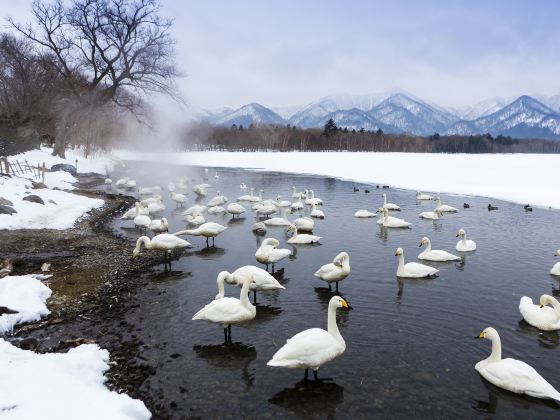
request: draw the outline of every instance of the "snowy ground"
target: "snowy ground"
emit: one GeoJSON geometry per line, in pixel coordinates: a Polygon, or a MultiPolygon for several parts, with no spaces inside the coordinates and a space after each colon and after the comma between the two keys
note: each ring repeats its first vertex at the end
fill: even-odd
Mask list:
{"type": "MultiPolygon", "coordinates": [[[[15,176],[11,178],[0,178],[0,196],[12,202],[17,214],[0,214],[0,230],[29,229],[67,229],[72,227],[78,219],[88,212],[103,205],[104,201],[53,189],[68,190],[74,189],[73,183],[78,180],[67,172],[45,172],[45,185],[49,188],[31,189],[31,180],[15,176]],[[44,205],[21,200],[28,194],[38,195],[44,201],[44,205]]],[[[78,172],[86,173],[93,172],[104,174],[113,170],[119,162],[112,157],[104,156],[91,159],[84,159],[79,153],[70,150],[66,153],[67,159],[51,156],[52,150],[47,147],[40,150],[34,150],[18,155],[8,157],[9,160],[27,161],[31,165],[40,165],[44,162],[47,169],[50,169],[53,165],[61,163],[75,165],[78,159],[78,172]]]]}
{"type": "Polygon", "coordinates": [[[133,399],[125,394],[121,394],[108,390],[104,385],[105,380],[104,373],[108,370],[109,352],[91,344],[78,346],[67,353],[58,353],[38,354],[17,348],[0,338],[0,418],[13,420],[42,419],[62,420],[67,419],[150,419],[150,413],[141,401],[133,399]]]}
{"type": "Polygon", "coordinates": [[[197,165],[211,167],[232,167],[284,172],[331,176],[363,183],[386,184],[397,187],[428,192],[474,195],[545,207],[560,208],[560,194],[558,194],[558,173],[560,166],[560,155],[544,154],[430,154],[408,153],[360,153],[344,152],[340,153],[262,152],[251,153],[235,152],[189,152],[158,154],[149,154],[126,151],[116,151],[115,155],[124,160],[150,160],[167,163],[197,165]]]}

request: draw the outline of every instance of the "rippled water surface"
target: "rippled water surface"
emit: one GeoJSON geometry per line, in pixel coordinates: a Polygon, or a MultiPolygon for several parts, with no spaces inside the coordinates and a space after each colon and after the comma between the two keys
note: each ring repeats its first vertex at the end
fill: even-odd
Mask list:
{"type": "MultiPolygon", "coordinates": [[[[230,216],[204,216],[229,228],[216,239],[216,248],[206,248],[204,238],[187,238],[195,247],[184,252],[167,273],[160,265],[137,296],[139,306],[127,316],[138,325],[137,334],[147,343],[142,356],[158,365],[157,374],[150,379],[150,386],[173,402],[169,411],[178,418],[188,416],[219,417],[391,417],[442,417],[449,418],[494,417],[559,418],[560,412],[556,407],[495,389],[481,379],[474,368],[476,362],[490,355],[490,342],[474,340],[474,336],[490,324],[500,331],[504,356],[524,359],[560,390],[559,333],[542,333],[522,322],[517,303],[524,294],[536,299],[543,293],[556,293],[560,282],[547,273],[555,261],[553,253],[558,247],[558,212],[539,208],[525,214],[523,206],[484,198],[442,195],[444,203],[460,208],[459,214],[447,215],[435,222],[418,219],[419,212],[433,209],[433,202],[416,203],[413,191],[393,189],[382,190],[368,185],[372,193],[353,192],[353,183],[327,178],[225,169],[218,169],[218,181],[210,170],[209,200],[218,190],[234,202],[241,182],[265,191],[265,198],[275,198],[277,193],[289,200],[292,184],[300,189],[311,188],[324,202],[325,220],[316,221],[315,234],[323,237],[320,246],[294,246],[292,256],[277,265],[277,277],[287,290],[259,294],[256,320],[232,329],[233,345],[224,345],[222,328],[202,321],[190,321],[194,313],[215,297],[217,272],[255,263],[254,252],[262,239],[250,231],[255,218],[250,210],[244,219],[232,221],[230,216]],[[352,273],[340,286],[340,292],[356,310],[338,313],[338,325],[347,345],[345,354],[319,369],[320,376],[333,379],[320,384],[302,382],[303,371],[266,367],[266,362],[289,337],[308,327],[326,328],[326,308],[332,292],[312,273],[342,250],[349,253],[352,273]],[[462,226],[478,244],[477,252],[462,255],[462,262],[432,264],[441,270],[439,277],[431,280],[397,280],[395,249],[402,246],[406,261],[416,261],[420,239],[427,235],[435,248],[454,252],[456,230],[462,226]],[[356,220],[352,214],[361,207],[374,211],[382,204],[382,191],[403,208],[397,215],[413,223],[411,230],[383,230],[374,219],[356,220]],[[491,202],[500,209],[490,213],[485,207],[491,202]],[[466,201],[472,208],[462,209],[466,201]]],[[[167,167],[168,173],[152,174],[150,164],[129,162],[128,172],[141,186],[162,185],[184,174],[200,183],[204,174],[203,168],[167,167]]],[[[185,228],[180,213],[164,191],[171,232],[185,228]]],[[[126,235],[137,236],[130,221],[116,222],[115,229],[126,235]]],[[[271,227],[267,235],[279,239],[288,248],[283,228],[271,227]]],[[[227,285],[227,296],[239,296],[239,288],[227,285]]],[[[190,189],[188,207],[195,201],[190,189]]]]}

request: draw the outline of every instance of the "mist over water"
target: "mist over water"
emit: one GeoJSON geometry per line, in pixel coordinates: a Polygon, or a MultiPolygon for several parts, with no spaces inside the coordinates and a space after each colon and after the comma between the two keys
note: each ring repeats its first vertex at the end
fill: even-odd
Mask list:
{"type": "MultiPolygon", "coordinates": [[[[194,313],[215,297],[217,272],[255,263],[254,253],[263,238],[251,234],[254,217],[247,204],[246,218],[233,221],[230,216],[203,216],[229,228],[216,239],[216,248],[206,248],[204,237],[187,237],[194,247],[184,252],[167,273],[161,264],[139,281],[146,282],[135,297],[139,307],[129,312],[126,320],[136,325],[136,334],[146,343],[141,355],[158,367],[154,376],[141,386],[175,403],[169,412],[175,417],[309,417],[351,416],[473,418],[511,417],[558,418],[559,411],[547,404],[501,391],[484,382],[474,370],[474,364],[490,355],[490,344],[472,339],[486,326],[494,326],[502,336],[503,356],[525,360],[559,389],[558,332],[542,333],[522,322],[517,306],[523,294],[536,300],[543,293],[558,294],[560,282],[548,274],[558,242],[553,226],[558,212],[538,209],[526,214],[520,205],[491,200],[500,210],[487,212],[488,198],[442,195],[443,202],[461,210],[435,222],[418,219],[419,212],[433,209],[434,202],[416,203],[413,191],[369,187],[372,193],[353,192],[354,183],[327,178],[217,168],[209,170],[209,183],[216,185],[200,203],[204,204],[219,191],[233,202],[240,194],[239,183],[265,191],[264,197],[290,199],[292,184],[301,189],[310,188],[324,201],[325,220],[316,220],[314,234],[324,237],[318,246],[288,246],[283,228],[271,227],[265,237],[276,237],[293,255],[277,265],[276,277],[287,290],[258,294],[256,320],[232,329],[233,345],[224,346],[221,327],[191,319],[194,313]],[[319,369],[319,375],[333,380],[320,384],[302,384],[303,371],[266,367],[266,363],[287,339],[308,327],[326,328],[326,308],[332,292],[312,273],[341,251],[349,252],[352,274],[340,284],[340,292],[356,310],[338,313],[338,325],[348,347],[343,355],[319,369]],[[462,255],[461,262],[427,263],[440,269],[439,277],[431,280],[397,280],[395,248],[403,247],[406,261],[416,261],[421,237],[428,236],[434,249],[444,249],[455,253],[456,231],[462,227],[479,244],[476,252],[462,255]],[[395,215],[413,223],[412,229],[380,229],[375,219],[363,220],[353,218],[355,210],[365,208],[374,211],[382,204],[382,191],[403,210],[395,215]],[[462,210],[465,201],[472,207],[462,210]]],[[[191,185],[202,182],[204,168],[163,165],[146,162],[128,162],[127,175],[136,179],[139,186],[166,185],[184,175],[194,180],[191,185]]],[[[162,193],[167,208],[161,215],[170,221],[170,233],[185,228],[181,212],[196,201],[191,189],[185,208],[176,210],[166,191],[162,193]]],[[[139,233],[129,228],[133,222],[116,220],[114,230],[135,239],[139,233]]],[[[239,296],[239,288],[226,285],[226,296],[239,296]]]]}

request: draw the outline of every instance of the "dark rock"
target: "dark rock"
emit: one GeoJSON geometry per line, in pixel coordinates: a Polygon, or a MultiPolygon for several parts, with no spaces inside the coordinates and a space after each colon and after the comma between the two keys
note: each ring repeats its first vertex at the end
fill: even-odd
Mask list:
{"type": "Polygon", "coordinates": [[[38,348],[39,347],[39,343],[37,339],[33,338],[27,338],[20,341],[19,346],[21,349],[26,350],[34,350],[38,348]]]}
{"type": "Polygon", "coordinates": [[[31,202],[44,205],[44,202],[41,197],[31,194],[33,195],[29,195],[23,198],[22,200],[31,202]]]}
{"type": "Polygon", "coordinates": [[[0,214],[9,214],[11,215],[18,212],[16,210],[9,206],[4,205],[0,205],[0,214]]]}
{"type": "Polygon", "coordinates": [[[48,202],[53,204],[57,205],[57,204],[54,200],[50,199],[49,201],[48,199],[48,202]]]}
{"type": "Polygon", "coordinates": [[[18,312],[18,311],[10,309],[10,308],[4,306],[0,306],[0,316],[6,314],[17,314],[18,312]]]}
{"type": "Polygon", "coordinates": [[[0,197],[0,205],[11,206],[15,205],[9,200],[2,197],[0,197]]]}
{"type": "Polygon", "coordinates": [[[48,188],[44,183],[40,182],[38,182],[32,181],[32,188],[35,189],[44,189],[48,188]]]}
{"type": "Polygon", "coordinates": [[[66,164],[56,164],[51,167],[51,172],[60,171],[64,171],[69,173],[76,176],[77,172],[76,167],[72,165],[66,164]]]}

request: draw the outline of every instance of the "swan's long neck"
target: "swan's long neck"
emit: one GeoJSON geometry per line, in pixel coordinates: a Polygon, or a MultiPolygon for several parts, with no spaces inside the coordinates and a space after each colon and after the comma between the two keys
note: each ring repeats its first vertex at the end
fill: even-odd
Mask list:
{"type": "Polygon", "coordinates": [[[135,205],[135,217],[139,216],[140,212],[140,205],[141,204],[137,203],[135,205]]]}
{"type": "Polygon", "coordinates": [[[332,335],[336,339],[344,341],[339,331],[338,326],[336,320],[336,308],[337,310],[336,304],[329,304],[328,311],[328,333],[332,335]]]}
{"type": "Polygon", "coordinates": [[[384,206],[388,205],[387,204],[387,197],[385,193],[383,195],[384,202],[384,206]]]}
{"type": "Polygon", "coordinates": [[[427,241],[426,244],[426,251],[429,253],[432,249],[431,245],[431,241],[427,241]]]}
{"type": "Polygon", "coordinates": [[[139,252],[141,250],[141,246],[143,243],[146,249],[151,249],[152,247],[151,241],[149,237],[145,236],[141,236],[137,241],[136,244],[135,251],[139,252]]]}
{"type": "Polygon", "coordinates": [[[397,273],[402,273],[404,270],[404,255],[402,254],[401,253],[398,257],[398,264],[397,273]]]}
{"type": "Polygon", "coordinates": [[[249,300],[248,295],[250,288],[250,286],[253,280],[252,276],[246,279],[243,284],[240,294],[240,301],[243,305],[247,307],[252,305],[249,300]]]}
{"type": "Polygon", "coordinates": [[[226,276],[230,274],[226,272],[222,272],[217,276],[218,293],[215,299],[222,298],[226,295],[225,294],[224,281],[226,276]]]}
{"type": "Polygon", "coordinates": [[[466,246],[467,242],[467,236],[465,232],[462,236],[462,240],[461,238],[462,243],[466,246]]]}
{"type": "Polygon", "coordinates": [[[551,297],[547,299],[547,303],[548,303],[554,308],[556,315],[560,317],[560,302],[557,300],[551,297]]]}
{"type": "Polygon", "coordinates": [[[489,361],[493,362],[497,362],[501,360],[501,342],[500,337],[496,335],[496,336],[491,339],[492,345],[492,350],[491,354],[488,359],[489,361]]]}

